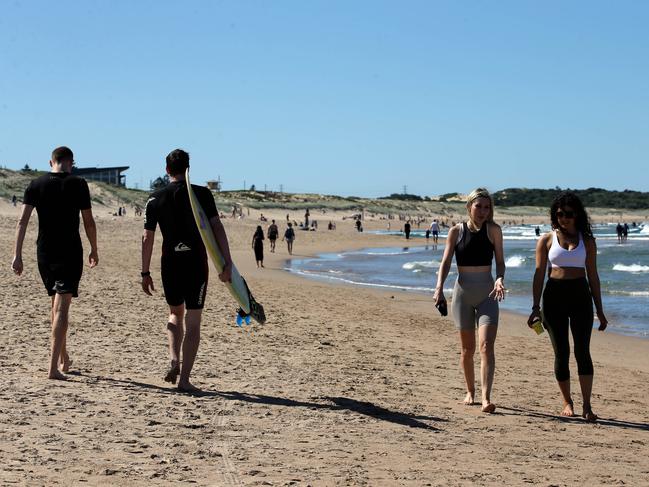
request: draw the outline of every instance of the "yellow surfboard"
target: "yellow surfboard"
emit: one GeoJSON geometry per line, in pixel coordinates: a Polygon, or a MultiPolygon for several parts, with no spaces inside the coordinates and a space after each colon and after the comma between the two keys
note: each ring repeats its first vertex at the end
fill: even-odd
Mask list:
{"type": "MultiPolygon", "coordinates": [[[[234,265],[232,265],[231,281],[225,284],[226,286],[240,307],[237,311],[238,315],[237,322],[239,326],[244,318],[247,324],[251,317],[261,324],[265,323],[266,319],[263,306],[256,302],[249,289],[245,280],[234,265]]],[[[222,272],[225,262],[208,219],[191,185],[189,175],[189,167],[185,175],[189,198],[193,215],[201,237],[209,256],[219,273],[222,272]]]]}

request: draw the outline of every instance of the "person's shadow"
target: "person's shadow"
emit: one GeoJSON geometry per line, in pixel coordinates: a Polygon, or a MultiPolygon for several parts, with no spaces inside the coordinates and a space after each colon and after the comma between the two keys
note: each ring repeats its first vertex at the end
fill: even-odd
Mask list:
{"type": "MultiPolygon", "coordinates": [[[[341,397],[332,397],[324,396],[319,398],[322,402],[299,401],[287,398],[258,394],[243,393],[235,391],[208,391],[204,390],[191,393],[183,393],[172,387],[164,387],[153,384],[145,383],[129,379],[117,379],[101,376],[85,376],[93,382],[107,382],[115,386],[131,391],[137,388],[164,394],[186,394],[195,397],[219,397],[229,400],[288,407],[298,407],[319,410],[326,410],[339,411],[346,410],[377,419],[413,428],[419,428],[434,431],[440,431],[437,427],[431,425],[426,422],[446,422],[447,419],[431,416],[410,414],[391,410],[366,401],[359,401],[351,398],[341,397]]],[[[83,376],[79,373],[74,375],[83,376]]]]}
{"type": "MultiPolygon", "coordinates": [[[[586,422],[581,416],[568,417],[550,414],[519,408],[499,406],[498,408],[502,414],[507,415],[524,416],[541,419],[556,420],[567,422],[586,422]]],[[[597,424],[601,426],[606,426],[630,429],[636,429],[645,431],[649,431],[649,423],[641,423],[611,418],[605,418],[599,417],[597,421],[592,424],[597,424]]]]}

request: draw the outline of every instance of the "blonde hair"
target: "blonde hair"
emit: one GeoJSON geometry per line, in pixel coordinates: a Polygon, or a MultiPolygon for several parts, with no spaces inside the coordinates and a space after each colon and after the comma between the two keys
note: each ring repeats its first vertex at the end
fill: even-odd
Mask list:
{"type": "Polygon", "coordinates": [[[484,198],[489,200],[490,204],[490,211],[486,221],[493,223],[494,221],[494,206],[493,199],[491,195],[487,189],[483,188],[476,188],[467,196],[466,207],[470,215],[470,208],[474,201],[480,198],[484,198]]]}

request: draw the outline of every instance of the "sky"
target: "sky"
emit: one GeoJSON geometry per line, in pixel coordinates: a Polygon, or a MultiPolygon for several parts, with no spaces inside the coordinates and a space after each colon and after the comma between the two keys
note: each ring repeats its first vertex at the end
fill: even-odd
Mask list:
{"type": "Polygon", "coordinates": [[[190,152],[192,183],[221,178],[225,190],[249,188],[373,197],[405,192],[422,195],[467,192],[480,185],[494,191],[510,187],[627,189],[649,191],[649,29],[649,1],[353,1],[56,1],[0,1],[0,167],[47,169],[51,149],[63,144],[72,148],[78,167],[127,165],[126,184],[148,190],[150,181],[163,174],[165,154],[178,147],[190,152]]]}

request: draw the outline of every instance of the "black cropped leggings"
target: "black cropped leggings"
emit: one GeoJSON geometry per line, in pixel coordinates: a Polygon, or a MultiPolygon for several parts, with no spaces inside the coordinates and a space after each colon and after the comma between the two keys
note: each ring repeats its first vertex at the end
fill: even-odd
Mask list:
{"type": "Polygon", "coordinates": [[[555,357],[554,370],[557,381],[564,381],[570,379],[569,362],[570,351],[569,336],[569,329],[573,336],[574,352],[577,363],[579,375],[593,375],[593,367],[590,352],[590,340],[593,324],[593,305],[589,285],[586,278],[572,279],[554,279],[550,278],[547,282],[543,294],[543,310],[544,326],[548,331],[554,349],[555,357]]]}

